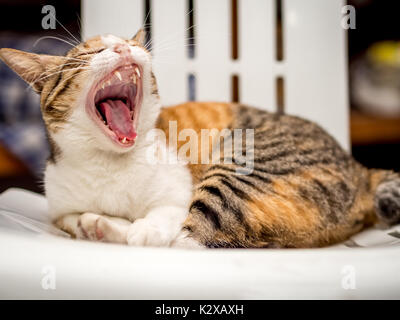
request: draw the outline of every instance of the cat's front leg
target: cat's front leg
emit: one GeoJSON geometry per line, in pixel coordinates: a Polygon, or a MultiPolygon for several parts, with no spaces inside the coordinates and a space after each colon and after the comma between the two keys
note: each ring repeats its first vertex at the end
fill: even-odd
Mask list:
{"type": "Polygon", "coordinates": [[[66,215],[58,219],[55,223],[56,226],[72,235],[74,238],[87,240],[127,244],[127,233],[128,229],[131,224],[131,222],[125,219],[115,217],[111,217],[87,212],[89,213],[77,214],[72,214],[66,215]]]}
{"type": "Polygon", "coordinates": [[[127,235],[127,244],[135,246],[154,246],[158,247],[165,246],[170,246],[177,237],[181,230],[184,221],[187,215],[187,208],[176,206],[161,206],[153,209],[143,218],[135,220],[133,224],[129,227],[127,235]]]}

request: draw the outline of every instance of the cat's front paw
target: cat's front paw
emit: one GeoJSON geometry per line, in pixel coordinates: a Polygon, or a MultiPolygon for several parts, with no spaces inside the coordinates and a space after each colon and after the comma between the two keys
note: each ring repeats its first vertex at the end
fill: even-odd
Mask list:
{"type": "Polygon", "coordinates": [[[174,239],[175,233],[171,230],[156,220],[149,219],[143,218],[135,221],[129,228],[127,235],[127,241],[128,245],[137,246],[154,246],[156,247],[169,246],[173,239],[174,239]]]}
{"type": "Polygon", "coordinates": [[[99,221],[101,220],[101,216],[97,214],[91,213],[84,213],[79,216],[78,223],[78,238],[83,239],[95,241],[100,241],[104,238],[104,234],[100,227],[99,226],[99,221]]]}
{"type": "Polygon", "coordinates": [[[61,217],[54,221],[54,225],[61,230],[68,233],[69,234],[74,238],[79,238],[80,231],[78,227],[78,222],[80,215],[81,214],[74,213],[72,214],[68,214],[61,217]]]}
{"type": "Polygon", "coordinates": [[[78,238],[83,239],[95,241],[111,242],[116,243],[126,243],[126,234],[128,227],[124,225],[114,222],[111,219],[104,216],[92,213],[85,213],[79,216],[78,223],[78,228],[80,232],[78,232],[78,238]]]}

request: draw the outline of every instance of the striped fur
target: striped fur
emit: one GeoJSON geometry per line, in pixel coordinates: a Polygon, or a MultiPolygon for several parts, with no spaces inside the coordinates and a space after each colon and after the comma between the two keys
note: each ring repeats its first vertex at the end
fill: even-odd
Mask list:
{"type": "MultiPolygon", "coordinates": [[[[232,128],[253,128],[255,132],[254,171],[249,175],[237,175],[238,164],[197,165],[191,169],[196,181],[190,212],[184,227],[194,239],[206,246],[214,248],[227,247],[242,247],[246,248],[259,247],[321,247],[344,240],[377,221],[374,199],[376,188],[383,179],[400,182],[399,175],[380,170],[370,171],[359,164],[339,146],[335,140],[316,124],[297,117],[275,114],[242,105],[209,103],[190,103],[163,110],[158,125],[166,131],[164,124],[168,120],[176,120],[184,128],[193,128],[197,131],[211,126],[232,128]]],[[[385,192],[389,199],[393,198],[395,186],[385,192]]],[[[398,222],[400,214],[396,212],[390,222],[398,222]]],[[[393,200],[389,203],[399,211],[400,206],[393,200]]]]}

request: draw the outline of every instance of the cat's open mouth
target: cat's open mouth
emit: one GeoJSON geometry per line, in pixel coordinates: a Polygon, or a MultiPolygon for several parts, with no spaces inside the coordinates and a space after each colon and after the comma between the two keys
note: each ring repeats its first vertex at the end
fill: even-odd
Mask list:
{"type": "Polygon", "coordinates": [[[92,118],[109,137],[120,146],[125,147],[129,147],[134,144],[137,133],[137,123],[142,95],[141,68],[135,64],[129,64],[118,68],[113,71],[93,87],[89,94],[88,111],[92,118]]]}

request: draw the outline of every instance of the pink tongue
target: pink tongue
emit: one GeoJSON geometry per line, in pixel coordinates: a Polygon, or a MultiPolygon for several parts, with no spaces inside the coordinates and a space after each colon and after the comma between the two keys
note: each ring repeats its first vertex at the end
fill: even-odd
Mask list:
{"type": "Polygon", "coordinates": [[[119,100],[107,100],[101,103],[100,106],[102,112],[105,116],[107,120],[107,123],[112,131],[116,134],[120,141],[126,138],[126,140],[134,140],[137,134],[134,130],[132,122],[129,108],[123,101],[119,100]]]}

